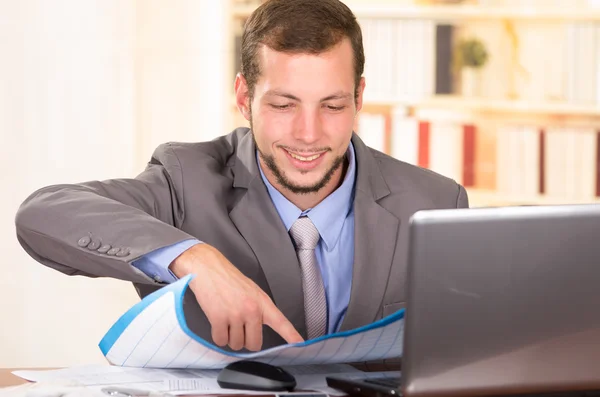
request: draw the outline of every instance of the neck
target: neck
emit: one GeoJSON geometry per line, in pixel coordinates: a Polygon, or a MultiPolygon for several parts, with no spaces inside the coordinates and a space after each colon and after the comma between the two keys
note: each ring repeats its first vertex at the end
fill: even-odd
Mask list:
{"type": "Polygon", "coordinates": [[[346,158],[342,166],[338,168],[332,176],[329,182],[321,189],[314,193],[300,194],[294,193],[282,186],[277,181],[277,179],[269,169],[261,162],[265,175],[271,184],[288,200],[302,211],[316,206],[340,186],[343,182],[348,166],[348,159],[346,158]]]}

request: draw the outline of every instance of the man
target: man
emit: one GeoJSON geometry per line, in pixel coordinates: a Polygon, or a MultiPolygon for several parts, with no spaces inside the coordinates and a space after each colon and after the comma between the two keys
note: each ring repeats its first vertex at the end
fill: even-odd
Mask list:
{"type": "Polygon", "coordinates": [[[233,349],[257,350],[365,325],[404,307],[408,217],[418,210],[469,206],[464,187],[447,178],[402,162],[367,147],[351,130],[363,101],[365,81],[362,76],[364,64],[361,31],[352,12],[338,0],[268,0],[248,20],[242,41],[242,69],[234,84],[238,109],[251,124],[251,129],[240,128],[211,142],[163,144],[156,149],[145,171],[135,178],[46,187],[33,193],[20,207],[16,219],[18,240],[34,259],[66,274],[117,278],[133,282],[141,298],[187,274],[195,274],[184,303],[189,328],[210,342],[233,349]]]}

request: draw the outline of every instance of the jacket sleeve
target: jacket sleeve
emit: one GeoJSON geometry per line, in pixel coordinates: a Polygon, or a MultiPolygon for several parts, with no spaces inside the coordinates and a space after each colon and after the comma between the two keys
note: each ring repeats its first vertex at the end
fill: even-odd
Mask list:
{"type": "Polygon", "coordinates": [[[469,208],[469,201],[467,192],[465,188],[461,185],[459,185],[459,190],[456,202],[456,207],[459,208],[469,208]]]}
{"type": "Polygon", "coordinates": [[[48,186],[34,192],[19,207],[15,219],[17,239],[25,251],[38,262],[69,275],[80,275],[92,277],[110,277],[139,283],[154,284],[158,283],[131,264],[137,259],[158,249],[195,238],[179,229],[185,217],[181,167],[173,149],[168,143],[157,147],[145,170],[134,179],[120,179],[48,186]]]}

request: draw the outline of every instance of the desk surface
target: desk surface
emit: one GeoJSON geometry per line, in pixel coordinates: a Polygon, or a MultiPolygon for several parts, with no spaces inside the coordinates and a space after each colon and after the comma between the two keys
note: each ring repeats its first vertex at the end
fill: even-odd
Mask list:
{"type": "Polygon", "coordinates": [[[17,369],[14,369],[0,368],[0,388],[4,387],[13,386],[14,386],[26,383],[27,381],[24,380],[12,374],[11,372],[17,369]]]}

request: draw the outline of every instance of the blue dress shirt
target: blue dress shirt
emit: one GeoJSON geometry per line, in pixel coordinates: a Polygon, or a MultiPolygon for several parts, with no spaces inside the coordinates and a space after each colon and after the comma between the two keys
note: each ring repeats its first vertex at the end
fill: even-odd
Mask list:
{"type": "MultiPolygon", "coordinates": [[[[335,333],[339,328],[345,315],[349,301],[352,281],[354,246],[354,211],[353,206],[356,163],[353,145],[350,143],[348,154],[349,165],[342,185],[328,196],[315,207],[302,211],[298,208],[273,187],[264,174],[258,161],[261,176],[267,188],[272,201],[288,232],[295,220],[304,215],[309,217],[319,232],[321,237],[315,251],[320,268],[325,288],[328,307],[328,333],[335,333]]],[[[160,282],[171,282],[177,279],[168,268],[171,262],[184,251],[200,241],[193,239],[188,240],[154,251],[136,261],[132,264],[149,276],[160,282]]]]}
{"type": "Polygon", "coordinates": [[[132,265],[134,266],[156,281],[169,283],[172,282],[177,281],[177,278],[168,267],[179,255],[194,245],[201,242],[195,239],[190,239],[168,246],[159,249],[151,252],[133,262],[132,265]]]}

